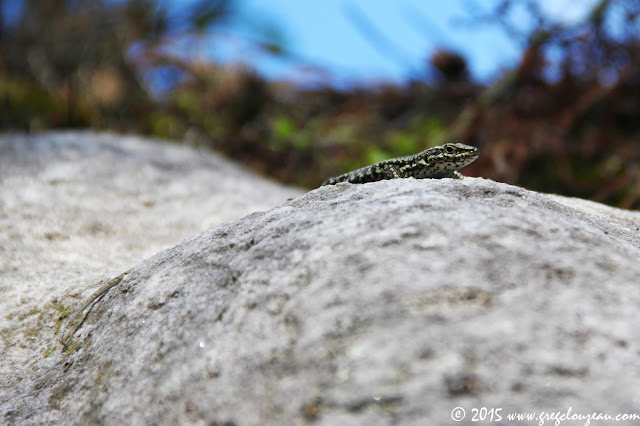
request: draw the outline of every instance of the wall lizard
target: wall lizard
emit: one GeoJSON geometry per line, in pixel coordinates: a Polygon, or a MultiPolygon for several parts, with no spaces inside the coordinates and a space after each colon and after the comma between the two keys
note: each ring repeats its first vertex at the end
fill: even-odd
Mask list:
{"type": "Polygon", "coordinates": [[[337,184],[341,182],[358,183],[364,183],[390,179],[413,177],[417,179],[428,178],[444,178],[448,177],[460,179],[464,177],[457,171],[475,160],[479,157],[479,150],[471,146],[459,143],[449,143],[439,146],[433,147],[413,155],[389,159],[374,164],[339,176],[330,178],[323,182],[321,186],[337,184]]]}

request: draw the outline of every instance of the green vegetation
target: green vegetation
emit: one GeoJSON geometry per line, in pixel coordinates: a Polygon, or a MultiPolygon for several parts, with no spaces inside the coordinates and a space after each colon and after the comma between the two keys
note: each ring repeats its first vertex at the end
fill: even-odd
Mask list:
{"type": "MultiPolygon", "coordinates": [[[[443,50],[431,56],[424,73],[435,77],[411,80],[405,85],[338,90],[331,87],[304,89],[285,82],[268,82],[243,65],[228,66],[182,57],[174,46],[197,43],[214,34],[229,19],[239,19],[232,0],[196,0],[177,17],[156,0],[102,1],[52,1],[22,0],[22,12],[15,22],[3,20],[0,35],[0,130],[33,130],[78,127],[141,133],[208,146],[256,170],[285,182],[313,188],[327,177],[391,157],[406,155],[452,140],[479,146],[483,155],[463,172],[538,190],[584,197],[627,208],[640,208],[640,182],[637,165],[640,160],[640,39],[638,3],[599,0],[584,20],[568,26],[546,17],[535,0],[505,0],[486,12],[476,7],[467,21],[478,26],[485,23],[502,28],[523,45],[520,63],[486,88],[471,81],[463,56],[443,50]],[[512,10],[526,10],[536,24],[533,31],[523,32],[509,22],[512,10]],[[155,88],[161,74],[165,83],[162,89],[155,88]],[[614,34],[610,21],[614,18],[619,22],[614,34]]],[[[271,26],[263,40],[255,41],[255,48],[264,54],[296,60],[271,26]]]]}

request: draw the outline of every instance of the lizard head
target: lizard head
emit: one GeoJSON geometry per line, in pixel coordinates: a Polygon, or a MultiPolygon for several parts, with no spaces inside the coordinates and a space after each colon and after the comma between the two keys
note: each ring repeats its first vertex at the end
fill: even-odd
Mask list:
{"type": "Polygon", "coordinates": [[[449,143],[428,149],[418,154],[417,163],[422,165],[428,173],[427,177],[447,177],[452,173],[476,160],[479,155],[479,150],[475,147],[459,143],[449,143]]]}
{"type": "Polygon", "coordinates": [[[422,152],[425,160],[433,159],[439,162],[451,162],[455,164],[460,164],[461,167],[470,163],[477,159],[479,155],[479,150],[475,147],[459,143],[448,143],[443,145],[437,146],[422,152]]]}

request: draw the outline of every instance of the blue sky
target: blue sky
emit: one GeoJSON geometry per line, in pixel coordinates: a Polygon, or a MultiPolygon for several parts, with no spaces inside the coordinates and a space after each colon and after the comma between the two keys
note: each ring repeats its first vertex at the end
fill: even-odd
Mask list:
{"type": "MultiPolygon", "coordinates": [[[[209,56],[226,61],[248,63],[266,77],[310,84],[325,83],[341,86],[348,86],[387,82],[399,83],[424,76],[428,59],[440,47],[461,53],[467,60],[473,78],[482,82],[489,82],[518,60],[520,49],[517,41],[511,40],[496,26],[472,26],[463,19],[469,17],[470,5],[475,4],[487,11],[500,0],[235,0],[240,14],[214,37],[177,47],[182,54],[193,57],[200,55],[209,56]],[[297,60],[278,60],[259,51],[248,39],[259,39],[263,33],[279,33],[287,49],[294,53],[297,60]],[[368,22],[384,40],[374,43],[361,31],[362,26],[354,16],[365,17],[368,22]]],[[[599,0],[537,0],[543,9],[551,16],[568,23],[580,19],[599,0]]],[[[1,2],[7,20],[16,14],[21,0],[1,2]]],[[[160,0],[175,11],[181,11],[194,0],[160,0]]],[[[511,20],[522,28],[528,28],[527,15],[515,13],[511,20]]],[[[107,0],[115,3],[124,0],[107,0]]]]}
{"type": "MultiPolygon", "coordinates": [[[[255,34],[255,27],[268,27],[270,23],[281,32],[288,48],[310,63],[328,70],[332,76],[331,81],[339,85],[362,84],[380,82],[403,82],[409,78],[423,75],[426,61],[437,48],[447,48],[459,52],[467,59],[473,77],[481,81],[489,81],[507,67],[512,66],[519,57],[520,47],[517,41],[511,40],[499,29],[494,26],[473,27],[464,21],[472,2],[468,0],[421,1],[413,0],[246,0],[239,2],[241,15],[237,25],[231,25],[229,31],[234,34],[255,34]],[[359,29],[353,18],[355,8],[370,23],[392,48],[385,54],[375,47],[359,29]]],[[[302,81],[313,79],[299,62],[275,61],[248,48],[230,36],[213,48],[219,57],[248,62],[268,77],[302,81]]],[[[582,18],[596,0],[540,0],[542,7],[553,16],[569,22],[582,18]]],[[[524,13],[519,16],[516,12],[512,20],[525,29],[529,24],[524,13]]],[[[474,3],[488,10],[495,0],[475,0],[474,3]]]]}
{"type": "MultiPolygon", "coordinates": [[[[360,81],[398,81],[424,71],[425,59],[438,48],[448,48],[458,51],[471,59],[474,75],[486,77],[502,65],[513,63],[518,53],[518,45],[505,38],[498,29],[480,28],[473,31],[461,24],[452,23],[456,18],[465,16],[462,1],[451,0],[426,2],[377,0],[361,1],[332,0],[314,1],[278,0],[254,0],[245,2],[244,15],[266,16],[281,26],[290,41],[291,49],[312,62],[328,68],[341,80],[360,81]],[[392,48],[383,54],[359,28],[352,17],[354,7],[376,30],[392,48]]],[[[286,73],[292,71],[266,62],[263,70],[270,74],[286,73]]]]}

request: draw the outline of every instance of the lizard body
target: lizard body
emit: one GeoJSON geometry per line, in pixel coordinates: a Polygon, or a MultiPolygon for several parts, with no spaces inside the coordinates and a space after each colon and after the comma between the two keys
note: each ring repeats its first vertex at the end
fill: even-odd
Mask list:
{"type": "Polygon", "coordinates": [[[443,178],[450,177],[459,179],[463,177],[457,170],[469,164],[479,157],[479,151],[476,147],[458,143],[450,143],[444,145],[433,147],[416,154],[382,161],[366,167],[335,177],[330,178],[323,182],[322,186],[336,184],[342,182],[357,183],[364,183],[390,179],[413,177],[417,179],[430,178],[443,178]]]}

